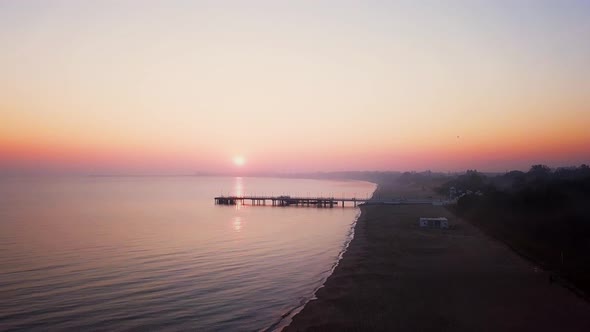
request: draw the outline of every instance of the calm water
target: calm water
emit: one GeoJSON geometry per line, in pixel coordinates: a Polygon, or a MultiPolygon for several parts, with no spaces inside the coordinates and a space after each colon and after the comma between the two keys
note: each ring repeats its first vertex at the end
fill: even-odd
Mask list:
{"type": "Polygon", "coordinates": [[[332,208],[217,206],[213,204],[213,197],[222,193],[341,195],[369,196],[375,188],[372,184],[361,182],[249,178],[194,177],[100,177],[75,178],[13,178],[0,180],[0,330],[148,330],[254,330],[265,329],[280,321],[281,316],[308,300],[329,274],[347,240],[358,209],[352,208],[332,208]]]}

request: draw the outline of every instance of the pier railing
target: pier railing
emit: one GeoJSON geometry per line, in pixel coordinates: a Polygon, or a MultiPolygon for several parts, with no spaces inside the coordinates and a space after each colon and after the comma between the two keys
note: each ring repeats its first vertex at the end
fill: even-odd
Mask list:
{"type": "Polygon", "coordinates": [[[230,195],[215,197],[215,204],[224,205],[259,205],[282,206],[295,206],[318,207],[331,207],[340,206],[345,207],[346,203],[350,206],[356,206],[360,204],[404,205],[415,204],[436,204],[438,203],[442,205],[445,201],[438,201],[431,199],[385,199],[362,198],[353,197],[349,198],[327,197],[311,197],[289,196],[285,195],[277,196],[253,195],[230,195]]]}

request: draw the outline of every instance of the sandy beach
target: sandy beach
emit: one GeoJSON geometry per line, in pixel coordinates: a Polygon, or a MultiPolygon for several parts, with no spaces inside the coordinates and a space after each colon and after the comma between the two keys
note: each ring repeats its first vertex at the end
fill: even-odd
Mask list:
{"type": "MultiPolygon", "coordinates": [[[[316,299],[309,302],[284,331],[590,331],[590,304],[558,284],[549,282],[549,274],[519,256],[503,244],[492,239],[470,224],[455,217],[442,206],[364,206],[355,229],[355,236],[339,264],[322,289],[318,290],[316,299]],[[424,229],[418,228],[418,217],[448,217],[451,226],[450,230],[424,229]]],[[[402,193],[394,187],[385,185],[378,188],[376,195],[397,197],[402,193]]]]}

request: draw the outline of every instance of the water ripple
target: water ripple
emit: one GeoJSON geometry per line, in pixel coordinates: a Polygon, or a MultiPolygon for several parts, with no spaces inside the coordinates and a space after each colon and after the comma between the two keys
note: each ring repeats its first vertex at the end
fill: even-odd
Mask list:
{"type": "MultiPolygon", "coordinates": [[[[307,301],[330,273],[349,232],[355,209],[298,209],[262,207],[237,210],[231,207],[214,207],[210,201],[223,181],[230,187],[235,179],[214,178],[128,179],[121,181],[106,178],[67,180],[59,183],[13,182],[16,187],[0,186],[0,190],[15,203],[0,206],[0,330],[84,330],[103,331],[164,330],[171,331],[200,330],[215,331],[264,329],[307,301]],[[237,215],[240,219],[239,232],[233,224],[237,215]],[[34,200],[23,193],[36,192],[34,200]]],[[[334,183],[294,180],[250,179],[241,185],[258,186],[268,192],[281,192],[277,187],[306,185],[303,193],[313,186],[326,193],[334,183]]],[[[351,186],[368,186],[352,182],[351,186]]],[[[350,191],[363,191],[356,187],[350,191]]]]}

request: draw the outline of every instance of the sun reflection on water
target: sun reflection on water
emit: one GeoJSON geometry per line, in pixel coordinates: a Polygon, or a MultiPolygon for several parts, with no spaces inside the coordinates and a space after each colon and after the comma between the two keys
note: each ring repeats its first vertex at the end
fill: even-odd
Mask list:
{"type": "MultiPolygon", "coordinates": [[[[244,196],[244,188],[243,181],[242,177],[236,177],[234,182],[234,186],[233,191],[235,196],[244,196]]],[[[238,199],[235,206],[237,210],[240,210],[243,206],[242,201],[238,199]]]]}
{"type": "Polygon", "coordinates": [[[242,177],[236,177],[234,182],[234,186],[233,191],[234,191],[234,195],[239,196],[245,195],[244,194],[244,190],[243,181],[242,177]]]}
{"type": "Polygon", "coordinates": [[[232,226],[235,232],[240,232],[243,226],[242,223],[242,218],[238,216],[237,216],[233,218],[232,226]]]}

